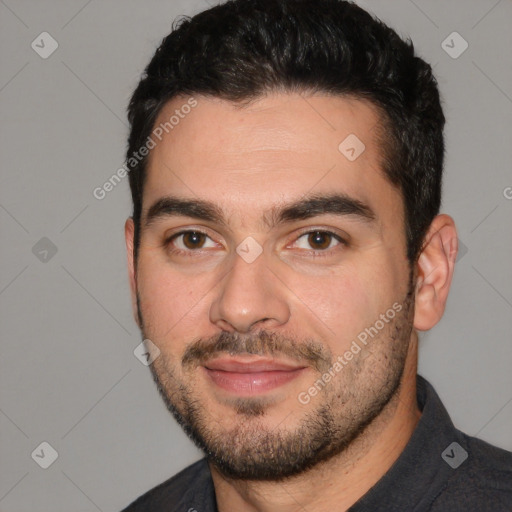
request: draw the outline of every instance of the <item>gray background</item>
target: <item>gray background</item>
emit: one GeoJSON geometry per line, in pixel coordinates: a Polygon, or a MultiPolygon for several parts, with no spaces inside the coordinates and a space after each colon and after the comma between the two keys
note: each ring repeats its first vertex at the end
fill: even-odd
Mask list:
{"type": "MultiPolygon", "coordinates": [[[[115,511],[200,456],[165,410],[148,371],[132,354],[141,339],[131,315],[122,226],[131,209],[127,178],[100,202],[91,195],[122,165],[127,131],[125,107],[140,74],[177,14],[192,14],[209,6],[204,0],[184,1],[42,1],[0,0],[0,82],[2,173],[0,191],[1,255],[0,290],[1,324],[0,413],[0,512],[42,512],[115,511]],[[45,471],[30,455],[45,440],[58,452],[58,459],[45,471]],[[58,49],[45,60],[30,45],[45,30],[58,42],[58,49]]],[[[359,2],[403,34],[411,36],[420,54],[435,66],[447,118],[447,154],[443,210],[454,217],[462,244],[445,318],[430,332],[421,334],[420,372],[433,383],[458,427],[467,432],[512,451],[512,343],[512,274],[510,265],[512,194],[510,136],[512,131],[511,0],[394,1],[359,2]],[[454,60],[441,44],[455,30],[470,44],[467,50],[454,60]]],[[[447,40],[452,53],[461,49],[461,39],[447,40]]]]}

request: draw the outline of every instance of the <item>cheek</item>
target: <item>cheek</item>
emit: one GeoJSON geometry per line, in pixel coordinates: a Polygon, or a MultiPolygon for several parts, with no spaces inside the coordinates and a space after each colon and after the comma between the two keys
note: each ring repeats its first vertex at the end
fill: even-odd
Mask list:
{"type": "MultiPolygon", "coordinates": [[[[310,324],[314,322],[320,326],[322,334],[332,341],[331,349],[335,352],[343,351],[359,333],[378,319],[380,313],[384,313],[389,306],[386,299],[392,296],[386,284],[383,279],[377,280],[371,273],[362,273],[360,269],[346,268],[341,272],[312,281],[297,280],[292,289],[297,291],[297,296],[301,299],[297,304],[302,318],[297,322],[310,324]]],[[[304,332],[309,332],[306,326],[304,332]]]]}
{"type": "Polygon", "coordinates": [[[206,300],[207,292],[214,286],[211,277],[198,275],[194,276],[181,274],[172,269],[169,265],[161,263],[155,259],[141,257],[138,269],[138,289],[141,306],[141,310],[148,336],[152,336],[162,344],[168,339],[190,339],[196,336],[200,336],[198,328],[208,317],[209,308],[206,300]]]}

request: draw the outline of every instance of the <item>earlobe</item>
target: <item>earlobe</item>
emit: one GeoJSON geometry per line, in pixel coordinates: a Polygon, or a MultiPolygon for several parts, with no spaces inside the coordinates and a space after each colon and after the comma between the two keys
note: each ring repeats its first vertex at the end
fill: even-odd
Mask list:
{"type": "Polygon", "coordinates": [[[125,237],[127,257],[128,274],[131,294],[132,310],[135,321],[140,328],[137,303],[137,295],[136,272],[134,257],[134,225],[133,218],[129,217],[125,223],[125,237]]]}
{"type": "Polygon", "coordinates": [[[414,326],[418,330],[429,330],[439,322],[444,312],[454,271],[458,245],[457,234],[455,224],[452,218],[444,213],[435,217],[425,238],[424,246],[417,263],[417,273],[414,326]]]}

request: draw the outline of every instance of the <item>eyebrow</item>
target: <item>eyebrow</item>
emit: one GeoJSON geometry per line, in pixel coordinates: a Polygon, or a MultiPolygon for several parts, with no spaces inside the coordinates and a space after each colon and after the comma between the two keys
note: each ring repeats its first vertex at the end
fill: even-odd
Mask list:
{"type": "Polygon", "coordinates": [[[189,200],[171,196],[167,196],[161,198],[150,207],[147,214],[145,222],[147,228],[156,221],[162,218],[181,216],[194,218],[199,220],[208,221],[219,224],[225,224],[223,213],[215,204],[202,200],[189,200]]]}
{"type": "MultiPolygon", "coordinates": [[[[308,196],[297,201],[283,206],[275,206],[263,215],[263,222],[267,227],[272,228],[278,225],[300,220],[304,220],[327,214],[350,217],[368,224],[374,224],[377,217],[373,209],[367,204],[360,200],[341,193],[308,196]]],[[[194,199],[185,199],[173,196],[165,196],[156,201],[149,209],[146,216],[145,226],[148,227],[159,219],[182,216],[226,226],[227,222],[221,209],[212,202],[194,199]]]]}

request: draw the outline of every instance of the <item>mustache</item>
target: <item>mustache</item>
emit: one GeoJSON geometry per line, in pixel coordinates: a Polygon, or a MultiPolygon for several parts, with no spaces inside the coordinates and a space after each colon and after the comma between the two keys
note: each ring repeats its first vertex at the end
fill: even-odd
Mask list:
{"type": "Polygon", "coordinates": [[[299,363],[306,363],[322,373],[332,366],[332,354],[324,345],[312,339],[300,340],[265,331],[260,331],[250,335],[245,335],[224,331],[219,334],[206,339],[199,339],[188,346],[182,358],[182,366],[188,369],[203,365],[209,360],[223,353],[227,353],[232,356],[241,355],[278,356],[285,356],[299,363]]]}

